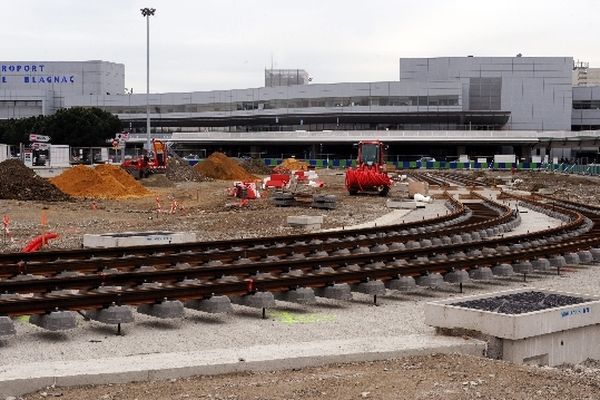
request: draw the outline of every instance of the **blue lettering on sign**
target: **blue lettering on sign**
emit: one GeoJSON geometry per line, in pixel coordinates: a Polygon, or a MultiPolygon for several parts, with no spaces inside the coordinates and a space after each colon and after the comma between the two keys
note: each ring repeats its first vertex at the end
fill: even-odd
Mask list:
{"type": "Polygon", "coordinates": [[[4,64],[0,66],[1,72],[22,72],[20,71],[27,72],[37,72],[38,70],[43,73],[45,66],[44,64],[22,64],[24,65],[18,64],[4,64]]]}
{"type": "Polygon", "coordinates": [[[63,75],[57,75],[53,76],[23,76],[23,83],[33,83],[42,84],[46,83],[48,84],[57,83],[61,84],[66,83],[75,83],[75,79],[74,75],[67,76],[63,75]]]}
{"type": "MultiPolygon", "coordinates": [[[[30,75],[22,75],[23,79],[23,83],[50,84],[69,84],[75,83],[75,75],[62,75],[57,75],[40,76],[30,75]]],[[[45,68],[45,64],[2,64],[0,67],[0,71],[6,73],[37,73],[35,72],[43,73],[45,68]]],[[[0,83],[7,83],[7,77],[3,75],[0,79],[0,83]]]]}
{"type": "Polygon", "coordinates": [[[591,308],[589,307],[582,307],[570,310],[565,310],[560,312],[562,318],[582,314],[587,314],[591,312],[591,308]]]}

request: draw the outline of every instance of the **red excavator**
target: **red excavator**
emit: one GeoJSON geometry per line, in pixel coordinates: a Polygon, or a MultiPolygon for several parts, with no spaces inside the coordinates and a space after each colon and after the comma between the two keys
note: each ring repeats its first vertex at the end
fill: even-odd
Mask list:
{"type": "Polygon", "coordinates": [[[374,192],[386,197],[393,183],[386,172],[385,156],[384,151],[387,147],[381,141],[377,140],[372,141],[362,141],[358,143],[358,155],[356,168],[348,168],[346,172],[345,181],[345,185],[350,195],[356,195],[359,191],[364,192],[374,192]]]}
{"type": "Polygon", "coordinates": [[[153,138],[152,142],[153,154],[152,159],[145,155],[141,158],[126,160],[120,166],[137,179],[145,178],[154,173],[166,173],[167,163],[166,149],[165,144],[161,141],[153,138]]]}

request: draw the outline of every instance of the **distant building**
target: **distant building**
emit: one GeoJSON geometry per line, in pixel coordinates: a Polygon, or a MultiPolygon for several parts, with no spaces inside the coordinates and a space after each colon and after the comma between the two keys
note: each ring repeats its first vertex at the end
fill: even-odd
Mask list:
{"type": "Polygon", "coordinates": [[[600,86],[600,68],[590,68],[589,63],[585,62],[577,61],[574,65],[572,73],[572,86],[600,86]]]}
{"type": "MultiPolygon", "coordinates": [[[[571,57],[470,57],[404,58],[399,59],[399,79],[394,81],[327,83],[312,83],[308,73],[301,69],[266,69],[264,87],[255,88],[149,94],[149,104],[153,130],[178,133],[179,140],[206,144],[206,149],[228,146],[238,152],[309,155],[346,152],[348,143],[365,138],[385,138],[399,157],[409,154],[439,155],[518,153],[522,158],[529,155],[571,157],[571,142],[576,143],[579,151],[593,156],[598,153],[597,132],[590,134],[592,145],[584,148],[571,131],[600,130],[600,86],[590,86],[593,69],[586,65],[587,77],[584,85],[572,83],[577,67],[571,57]],[[285,141],[286,151],[279,150],[285,141]]],[[[60,108],[79,107],[98,107],[117,115],[134,134],[145,132],[146,94],[125,93],[124,65],[102,61],[80,62],[0,62],[0,118],[13,118],[52,113],[60,108]]]]}
{"type": "Polygon", "coordinates": [[[301,69],[265,69],[265,87],[285,86],[300,85],[305,85],[309,83],[311,79],[306,71],[301,69]]]}
{"type": "Polygon", "coordinates": [[[0,119],[15,118],[52,114],[59,109],[65,107],[65,98],[75,95],[103,95],[107,96],[124,94],[124,64],[102,61],[66,62],[24,61],[0,61],[0,119]]]}

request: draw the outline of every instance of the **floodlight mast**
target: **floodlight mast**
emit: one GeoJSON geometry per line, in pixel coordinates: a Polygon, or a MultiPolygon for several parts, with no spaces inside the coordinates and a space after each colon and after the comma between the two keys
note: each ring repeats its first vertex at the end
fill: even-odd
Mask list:
{"type": "Polygon", "coordinates": [[[146,18],[147,26],[147,50],[146,54],[147,68],[146,81],[147,79],[146,104],[146,151],[150,153],[151,145],[150,123],[149,102],[149,71],[150,67],[149,44],[150,40],[149,27],[150,16],[154,16],[156,9],[154,8],[142,8],[141,10],[142,16],[146,18]]]}

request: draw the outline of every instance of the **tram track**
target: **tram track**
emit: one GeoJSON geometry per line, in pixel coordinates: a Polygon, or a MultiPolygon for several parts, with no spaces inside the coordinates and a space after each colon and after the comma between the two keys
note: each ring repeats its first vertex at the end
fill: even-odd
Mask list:
{"type": "Polygon", "coordinates": [[[502,237],[497,236],[517,225],[520,215],[511,208],[472,192],[477,202],[463,204],[450,196],[449,201],[454,206],[453,217],[443,216],[424,221],[370,229],[352,230],[321,236],[313,234],[297,235],[283,243],[281,238],[270,238],[269,246],[262,240],[231,241],[228,248],[223,240],[216,246],[206,242],[181,248],[156,246],[151,249],[132,249],[132,255],[123,250],[108,249],[100,259],[94,252],[75,251],[72,258],[67,251],[26,260],[10,255],[0,260],[0,314],[9,317],[67,311],[98,310],[117,305],[155,305],[163,302],[205,300],[220,296],[247,298],[263,293],[284,293],[302,288],[321,289],[338,285],[351,285],[354,290],[367,283],[378,283],[372,291],[367,290],[362,293],[377,295],[396,287],[400,279],[452,273],[469,271],[505,264],[529,263],[533,260],[579,252],[596,262],[600,260],[600,219],[597,210],[579,204],[552,198],[537,199],[506,193],[502,196],[562,219],[560,226],[531,233],[502,237]]]}

